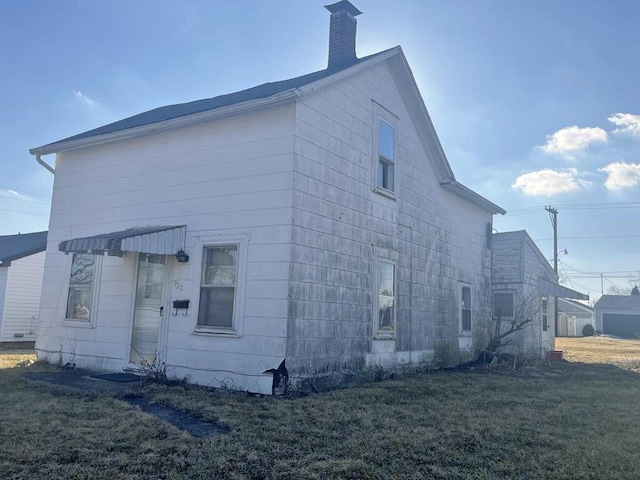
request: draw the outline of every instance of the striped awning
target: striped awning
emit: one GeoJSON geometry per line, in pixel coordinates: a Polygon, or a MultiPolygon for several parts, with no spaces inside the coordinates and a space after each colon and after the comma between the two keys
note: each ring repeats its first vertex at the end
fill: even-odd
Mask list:
{"type": "Polygon", "coordinates": [[[545,279],[540,279],[539,292],[544,295],[547,295],[555,297],[582,300],[589,300],[589,296],[545,279]]]}
{"type": "Polygon", "coordinates": [[[132,228],[127,230],[68,240],[59,243],[59,250],[66,253],[78,253],[107,254],[113,256],[123,256],[126,251],[154,254],[163,254],[174,255],[185,246],[186,225],[180,226],[163,226],[132,228]]]}

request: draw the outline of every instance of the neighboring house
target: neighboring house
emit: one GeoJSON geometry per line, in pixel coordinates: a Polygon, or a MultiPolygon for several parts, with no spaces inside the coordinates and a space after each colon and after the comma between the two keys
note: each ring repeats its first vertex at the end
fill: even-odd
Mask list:
{"type": "Polygon", "coordinates": [[[513,352],[542,357],[546,351],[555,350],[555,298],[569,298],[587,300],[588,296],[559,285],[557,276],[550,264],[535,244],[525,230],[493,234],[492,282],[494,305],[493,313],[495,322],[500,322],[503,332],[512,321],[521,322],[529,320],[523,329],[512,335],[512,342],[508,349],[513,352]]]}
{"type": "Polygon", "coordinates": [[[34,341],[38,320],[47,238],[47,231],[34,233],[0,236],[0,342],[34,341]]]}
{"type": "Polygon", "coordinates": [[[604,295],[594,304],[595,318],[595,328],[597,332],[626,338],[640,338],[640,293],[637,286],[632,289],[631,295],[604,295]]]}
{"type": "Polygon", "coordinates": [[[210,99],[163,107],[32,150],[35,156],[56,153],[52,208],[37,353],[39,358],[96,369],[125,369],[156,361],[166,365],[168,375],[212,387],[222,384],[253,391],[271,392],[271,379],[261,373],[285,360],[292,382],[382,366],[435,361],[452,366],[483,347],[491,317],[491,235],[493,214],[505,211],[457,182],[445,156],[402,50],[398,47],[359,59],[355,55],[355,16],[361,13],[345,0],[331,6],[329,64],[326,70],[210,99]]]}
{"type": "Polygon", "coordinates": [[[567,337],[578,337],[583,336],[583,330],[586,325],[591,325],[595,331],[594,318],[594,310],[587,305],[573,300],[558,298],[558,310],[559,314],[558,323],[558,336],[567,337]]]}

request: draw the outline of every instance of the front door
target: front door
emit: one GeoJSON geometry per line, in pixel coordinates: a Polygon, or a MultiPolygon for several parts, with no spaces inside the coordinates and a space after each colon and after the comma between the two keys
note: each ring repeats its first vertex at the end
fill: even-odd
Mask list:
{"type": "Polygon", "coordinates": [[[166,275],[165,260],[165,255],[139,253],[137,283],[130,356],[130,362],[134,364],[149,367],[155,365],[158,359],[158,343],[162,319],[164,313],[164,288],[166,275]]]}

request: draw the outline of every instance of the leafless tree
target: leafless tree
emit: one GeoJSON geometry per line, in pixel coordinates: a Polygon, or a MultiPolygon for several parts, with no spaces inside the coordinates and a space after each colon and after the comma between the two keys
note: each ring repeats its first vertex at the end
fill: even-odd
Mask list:
{"type": "Polygon", "coordinates": [[[513,309],[512,316],[504,316],[499,312],[495,312],[490,330],[490,338],[485,350],[494,354],[498,353],[500,349],[512,343],[515,339],[514,334],[522,330],[529,324],[535,320],[542,310],[542,303],[536,289],[533,289],[531,293],[527,295],[513,293],[513,309]]]}

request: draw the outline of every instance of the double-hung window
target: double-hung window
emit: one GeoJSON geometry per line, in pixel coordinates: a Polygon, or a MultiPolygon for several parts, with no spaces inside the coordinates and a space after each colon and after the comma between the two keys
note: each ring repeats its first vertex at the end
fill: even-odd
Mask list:
{"type": "Polygon", "coordinates": [[[93,288],[96,266],[96,255],[75,253],[73,256],[70,275],[68,298],[66,312],[66,318],[72,320],[89,322],[91,317],[93,298],[93,288]]]}
{"type": "Polygon", "coordinates": [[[471,332],[472,327],[471,304],[471,286],[462,286],[461,289],[460,314],[460,327],[462,332],[471,332]]]}
{"type": "Polygon", "coordinates": [[[234,320],[238,262],[238,245],[204,246],[198,319],[198,327],[225,329],[234,329],[234,320]]]}
{"type": "Polygon", "coordinates": [[[381,336],[392,336],[395,330],[395,316],[396,308],[395,304],[396,286],[395,264],[389,261],[379,259],[378,263],[377,281],[378,285],[377,292],[377,317],[376,326],[377,334],[381,336]]]}
{"type": "Polygon", "coordinates": [[[395,160],[395,129],[383,120],[378,120],[377,145],[378,158],[377,187],[390,192],[395,192],[394,180],[395,160]]]}

